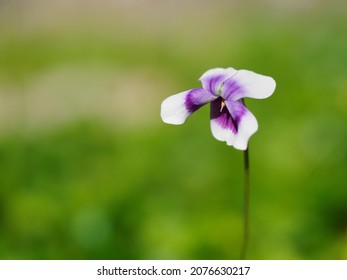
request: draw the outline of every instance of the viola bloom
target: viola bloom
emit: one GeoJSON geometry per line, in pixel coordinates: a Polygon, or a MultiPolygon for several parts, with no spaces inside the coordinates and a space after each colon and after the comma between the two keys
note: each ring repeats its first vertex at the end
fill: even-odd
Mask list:
{"type": "Polygon", "coordinates": [[[275,89],[276,84],[273,78],[255,73],[247,70],[236,70],[232,68],[216,68],[207,71],[199,78],[203,88],[196,88],[173,95],[164,100],[161,105],[161,118],[165,123],[177,125],[183,124],[190,115],[204,105],[210,102],[210,121],[211,131],[214,137],[220,141],[225,141],[228,145],[240,150],[246,150],[248,145],[249,138],[258,130],[258,123],[255,117],[246,107],[243,102],[243,98],[249,97],[250,98],[263,99],[272,95],[275,89]]]}

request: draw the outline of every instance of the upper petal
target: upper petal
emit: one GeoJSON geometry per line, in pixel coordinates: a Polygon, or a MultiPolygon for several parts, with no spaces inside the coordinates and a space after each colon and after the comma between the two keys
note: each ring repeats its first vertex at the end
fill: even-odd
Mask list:
{"type": "Polygon", "coordinates": [[[164,100],[161,105],[161,118],[165,123],[178,125],[183,124],[188,117],[195,111],[205,104],[210,102],[216,99],[217,97],[204,89],[200,88],[196,88],[190,90],[179,93],[171,96],[164,100]]]}
{"type": "Polygon", "coordinates": [[[201,81],[203,88],[212,93],[219,96],[221,92],[221,87],[224,81],[228,79],[237,73],[236,69],[229,67],[231,68],[217,68],[211,69],[207,71],[201,76],[199,80],[201,81]]]}
{"type": "Polygon", "coordinates": [[[222,94],[223,98],[233,100],[235,101],[245,97],[260,99],[266,98],[272,95],[276,87],[276,83],[272,77],[262,75],[251,71],[245,70],[238,70],[237,73],[224,82],[222,89],[222,94]]]}

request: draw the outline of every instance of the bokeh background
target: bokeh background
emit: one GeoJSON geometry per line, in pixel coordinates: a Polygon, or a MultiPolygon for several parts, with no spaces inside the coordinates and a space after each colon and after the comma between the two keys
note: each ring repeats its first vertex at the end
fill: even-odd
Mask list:
{"type": "Polygon", "coordinates": [[[159,113],[161,101],[169,95],[199,86],[198,77],[209,68],[231,66],[237,69],[247,69],[274,77],[277,82],[276,94],[265,100],[247,100],[247,105],[259,121],[259,130],[250,140],[251,174],[251,231],[248,258],[253,259],[347,259],[347,1],[287,0],[234,1],[84,0],[47,1],[43,0],[0,0],[0,259],[238,259],[242,235],[243,153],[215,140],[209,131],[209,107],[200,109],[181,127],[162,124],[159,113]]]}

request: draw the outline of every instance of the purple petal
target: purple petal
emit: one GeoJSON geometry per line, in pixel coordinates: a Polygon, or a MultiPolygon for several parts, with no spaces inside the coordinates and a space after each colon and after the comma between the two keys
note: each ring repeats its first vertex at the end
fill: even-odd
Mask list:
{"type": "Polygon", "coordinates": [[[188,117],[195,111],[204,105],[216,99],[217,97],[209,92],[201,88],[196,88],[191,90],[190,90],[173,95],[169,97],[162,102],[161,109],[161,114],[162,120],[166,123],[178,125],[179,124],[183,124],[188,117]]]}
{"type": "Polygon", "coordinates": [[[221,87],[224,81],[228,79],[237,73],[237,70],[236,70],[232,68],[225,68],[227,69],[221,68],[216,68],[209,70],[202,75],[199,80],[201,81],[203,88],[212,93],[218,96],[220,95],[221,91],[221,87]]]}
{"type": "Polygon", "coordinates": [[[217,124],[223,129],[232,131],[233,134],[236,134],[238,129],[238,125],[237,123],[230,113],[227,107],[222,105],[222,100],[223,100],[220,96],[218,99],[212,102],[211,103],[211,113],[210,115],[212,120],[217,124]]]}
{"type": "Polygon", "coordinates": [[[216,99],[217,97],[204,89],[200,88],[196,88],[191,90],[190,90],[186,96],[185,101],[185,106],[189,113],[192,113],[197,110],[204,105],[216,99]]]}
{"type": "Polygon", "coordinates": [[[236,101],[242,98],[247,97],[259,99],[267,98],[274,92],[276,85],[275,81],[271,77],[258,74],[251,71],[245,70],[239,70],[235,75],[224,81],[221,95],[224,99],[236,101]]]}

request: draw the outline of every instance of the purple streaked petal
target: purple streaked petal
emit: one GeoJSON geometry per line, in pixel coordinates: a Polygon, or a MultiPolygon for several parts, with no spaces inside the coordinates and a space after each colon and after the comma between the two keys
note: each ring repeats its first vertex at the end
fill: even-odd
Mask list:
{"type": "Polygon", "coordinates": [[[235,134],[237,133],[237,124],[226,106],[222,107],[222,100],[223,100],[220,96],[218,99],[212,102],[211,103],[211,120],[213,119],[214,120],[218,123],[220,127],[230,130],[235,134]]]}
{"type": "Polygon", "coordinates": [[[222,98],[219,98],[211,103],[211,119],[210,123],[212,135],[218,140],[227,142],[228,145],[232,145],[233,141],[234,141],[234,137],[237,132],[237,126],[234,120],[226,107],[222,107],[222,98]]]}
{"type": "Polygon", "coordinates": [[[249,138],[258,130],[258,124],[256,119],[252,113],[239,101],[232,101],[228,100],[224,102],[229,111],[237,129],[237,134],[236,132],[234,137],[232,145],[237,149],[242,150],[246,150],[248,145],[249,138]]]}
{"type": "Polygon", "coordinates": [[[164,100],[161,105],[161,118],[165,123],[178,125],[183,124],[188,117],[195,111],[204,105],[216,99],[217,97],[209,92],[201,88],[197,88],[179,93],[171,96],[164,100]]]}
{"type": "Polygon", "coordinates": [[[221,87],[224,81],[228,79],[237,73],[237,70],[236,70],[232,68],[225,68],[227,69],[221,68],[215,68],[207,71],[201,76],[199,80],[200,80],[204,89],[218,96],[220,95],[221,87]]]}
{"type": "Polygon", "coordinates": [[[217,97],[204,89],[200,88],[197,88],[190,90],[186,96],[185,101],[185,106],[189,113],[192,113],[204,105],[216,99],[217,97]]]}
{"type": "Polygon", "coordinates": [[[242,118],[247,113],[248,109],[239,101],[233,101],[227,100],[225,101],[226,107],[230,113],[234,121],[237,128],[238,128],[242,118]]]}
{"type": "Polygon", "coordinates": [[[228,144],[227,145],[233,146],[237,149],[242,150],[246,150],[248,145],[249,138],[257,131],[258,127],[258,123],[254,116],[241,102],[237,101],[231,101],[229,100],[225,101],[225,106],[222,105],[223,100],[221,97],[211,103],[211,130],[213,135],[217,140],[224,141],[228,144]]]}
{"type": "Polygon", "coordinates": [[[259,74],[246,70],[239,70],[235,75],[224,81],[221,95],[224,99],[236,101],[242,98],[247,97],[259,99],[263,99],[268,97],[272,95],[275,89],[276,84],[273,78],[259,74]]]}

